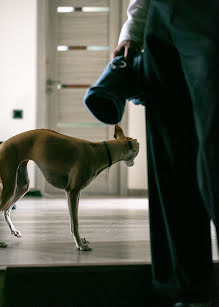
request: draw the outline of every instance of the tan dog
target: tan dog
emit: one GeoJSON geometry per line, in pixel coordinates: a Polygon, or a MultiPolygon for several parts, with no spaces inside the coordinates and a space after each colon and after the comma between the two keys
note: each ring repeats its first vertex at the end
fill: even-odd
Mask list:
{"type": "MultiPolygon", "coordinates": [[[[78,227],[78,206],[80,191],[84,188],[101,172],[108,167],[117,162],[123,160],[127,166],[133,166],[133,162],[139,151],[139,144],[136,140],[125,136],[120,126],[116,125],[114,134],[115,140],[111,140],[106,142],[92,142],[67,136],[47,129],[38,129],[25,132],[12,137],[4,142],[0,146],[0,211],[4,211],[4,217],[13,235],[21,238],[21,234],[13,225],[10,218],[10,213],[14,203],[20,199],[28,190],[29,186],[29,180],[27,170],[27,164],[29,160],[33,160],[41,170],[44,176],[50,184],[57,188],[65,190],[67,197],[69,210],[71,221],[71,231],[74,236],[77,248],[84,251],[90,250],[89,242],[80,238],[78,227]]],[[[7,247],[7,244],[0,242],[0,247],[7,247]]]]}

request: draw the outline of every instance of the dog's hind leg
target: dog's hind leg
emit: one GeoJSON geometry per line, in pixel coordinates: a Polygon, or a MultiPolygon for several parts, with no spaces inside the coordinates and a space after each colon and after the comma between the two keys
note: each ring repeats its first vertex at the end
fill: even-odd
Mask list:
{"type": "MultiPolygon", "coordinates": [[[[1,241],[0,242],[0,248],[5,248],[9,246],[5,243],[6,242],[1,241]]],[[[1,180],[1,177],[0,180],[0,204],[1,202],[1,198],[3,187],[1,180]]]]}
{"type": "MultiPolygon", "coordinates": [[[[1,196],[0,207],[0,211],[4,211],[6,209],[11,206],[11,204],[15,190],[16,186],[16,168],[7,168],[7,164],[5,167],[6,168],[1,168],[1,173],[0,171],[1,177],[1,196]],[[12,169],[11,172],[8,170],[12,169]]],[[[8,246],[5,242],[0,241],[0,247],[2,247],[4,248],[8,246]]]]}
{"type": "Polygon", "coordinates": [[[23,197],[28,191],[29,189],[29,183],[30,183],[27,170],[27,165],[28,161],[23,161],[19,166],[17,170],[16,183],[16,187],[12,202],[13,202],[13,204],[23,197]]]}
{"type": "Polygon", "coordinates": [[[20,231],[16,230],[16,229],[13,224],[10,217],[11,210],[13,206],[13,204],[10,208],[4,211],[4,216],[5,220],[8,225],[11,232],[11,234],[12,234],[17,237],[18,237],[18,238],[22,236],[20,231]]]}
{"type": "Polygon", "coordinates": [[[72,190],[66,191],[68,202],[69,211],[70,215],[71,223],[71,233],[73,234],[76,244],[76,246],[79,250],[84,251],[90,251],[91,249],[90,245],[89,247],[89,242],[84,238],[80,238],[78,226],[78,209],[79,199],[80,193],[74,189],[70,189],[72,190]]]}
{"type": "Polygon", "coordinates": [[[3,189],[2,190],[1,197],[0,210],[3,211],[7,210],[11,206],[12,202],[16,187],[16,179],[17,175],[16,174],[16,170],[13,170],[9,175],[9,172],[8,172],[4,174],[1,173],[1,177],[3,189]]]}
{"type": "Polygon", "coordinates": [[[10,207],[5,210],[4,209],[4,214],[5,220],[7,223],[12,234],[18,238],[22,236],[20,231],[16,230],[16,229],[13,224],[10,217],[11,210],[15,202],[16,202],[28,191],[29,187],[29,179],[27,169],[27,163],[28,162],[24,161],[19,165],[17,172],[16,187],[13,197],[10,202],[10,207]]]}

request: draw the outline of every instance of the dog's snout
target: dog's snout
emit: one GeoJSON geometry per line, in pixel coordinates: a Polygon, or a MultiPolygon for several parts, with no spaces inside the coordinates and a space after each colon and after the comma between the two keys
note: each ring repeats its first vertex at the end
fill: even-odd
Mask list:
{"type": "Polygon", "coordinates": [[[135,139],[136,149],[139,149],[140,144],[139,143],[137,140],[138,139],[135,139]]]}
{"type": "Polygon", "coordinates": [[[134,165],[134,160],[128,160],[130,161],[125,161],[126,166],[131,167],[134,165]]]}

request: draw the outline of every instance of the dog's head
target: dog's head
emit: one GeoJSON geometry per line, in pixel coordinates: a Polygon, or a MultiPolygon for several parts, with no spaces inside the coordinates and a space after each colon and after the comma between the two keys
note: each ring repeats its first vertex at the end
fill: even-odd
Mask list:
{"type": "Polygon", "coordinates": [[[126,144],[124,154],[124,160],[125,164],[129,167],[134,165],[134,160],[138,154],[139,152],[139,144],[137,140],[130,137],[126,137],[123,132],[122,128],[118,125],[115,126],[114,138],[119,141],[127,143],[126,144]]]}

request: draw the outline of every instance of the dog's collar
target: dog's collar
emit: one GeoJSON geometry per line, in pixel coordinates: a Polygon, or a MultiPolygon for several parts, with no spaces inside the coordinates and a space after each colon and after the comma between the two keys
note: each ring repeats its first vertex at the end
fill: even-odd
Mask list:
{"type": "Polygon", "coordinates": [[[105,147],[107,153],[108,159],[109,162],[108,167],[111,167],[112,163],[112,159],[108,144],[107,143],[106,141],[103,141],[103,143],[105,147]]]}
{"type": "MultiPolygon", "coordinates": [[[[108,159],[109,162],[108,167],[111,167],[112,163],[112,159],[108,144],[107,143],[106,141],[103,141],[103,143],[105,147],[107,153],[108,159]]],[[[128,141],[128,145],[130,149],[133,149],[133,146],[131,141],[128,141]]]]}

